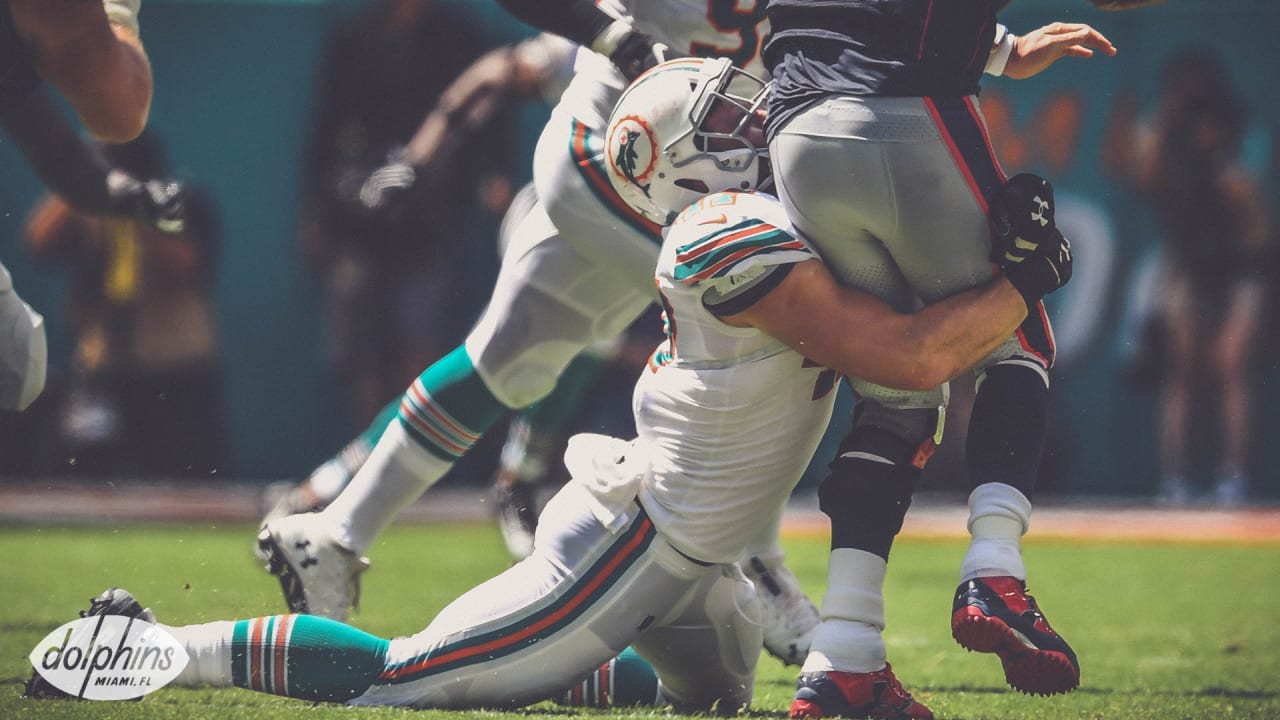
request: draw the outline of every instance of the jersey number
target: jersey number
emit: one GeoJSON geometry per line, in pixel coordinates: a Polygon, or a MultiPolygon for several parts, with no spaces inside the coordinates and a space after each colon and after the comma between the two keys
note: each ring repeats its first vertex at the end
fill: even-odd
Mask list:
{"type": "Polygon", "coordinates": [[[722,33],[735,34],[738,38],[737,48],[725,48],[694,42],[690,52],[697,57],[728,57],[737,67],[744,68],[759,56],[763,39],[759,30],[759,25],[766,20],[766,3],[762,0],[708,0],[707,16],[711,26],[722,33]]]}

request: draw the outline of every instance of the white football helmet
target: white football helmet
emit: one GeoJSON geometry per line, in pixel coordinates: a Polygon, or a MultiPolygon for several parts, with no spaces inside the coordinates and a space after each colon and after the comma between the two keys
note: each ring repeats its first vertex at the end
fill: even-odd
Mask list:
{"type": "Polygon", "coordinates": [[[608,174],[613,188],[626,202],[651,221],[666,226],[681,211],[705,195],[726,190],[753,190],[761,180],[763,162],[768,153],[762,139],[753,142],[747,135],[749,127],[757,131],[768,88],[767,83],[733,66],[729,60],[686,57],[661,63],[634,80],[615,105],[606,133],[608,174]]]}

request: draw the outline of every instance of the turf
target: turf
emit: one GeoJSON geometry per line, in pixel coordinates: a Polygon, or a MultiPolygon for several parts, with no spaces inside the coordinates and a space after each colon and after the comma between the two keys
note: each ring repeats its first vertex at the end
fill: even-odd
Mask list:
{"type": "MultiPolygon", "coordinates": [[[[950,596],[963,547],[958,541],[901,540],[895,548],[886,589],[890,659],[903,683],[942,720],[1085,719],[1280,718],[1280,547],[1209,544],[1105,544],[1085,542],[1029,542],[1026,549],[1031,588],[1057,629],[1072,642],[1082,661],[1082,688],[1072,694],[1044,699],[1010,692],[995,657],[965,653],[949,637],[950,596]]],[[[283,608],[275,581],[261,572],[250,556],[253,531],[248,526],[188,528],[157,526],[74,528],[0,527],[0,590],[0,718],[304,718],[475,717],[504,719],[538,716],[662,717],[661,709],[608,713],[543,704],[517,713],[413,711],[322,706],[235,689],[203,690],[164,689],[136,703],[29,701],[18,697],[30,670],[26,655],[48,631],[74,617],[90,596],[113,584],[129,588],[166,623],[188,623],[277,613],[283,608]]],[[[393,528],[371,553],[375,566],[365,577],[363,608],[353,623],[383,637],[416,631],[453,596],[508,565],[495,529],[481,525],[438,525],[393,528]]],[[[796,673],[767,655],[760,660],[753,717],[784,718],[796,673]]],[[[825,571],[825,545],[820,538],[788,537],[790,562],[813,596],[820,597],[825,571]]]]}

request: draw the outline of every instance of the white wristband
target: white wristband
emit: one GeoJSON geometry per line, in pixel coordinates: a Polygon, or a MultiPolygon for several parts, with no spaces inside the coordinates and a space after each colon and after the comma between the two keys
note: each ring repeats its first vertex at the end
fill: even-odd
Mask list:
{"type": "Polygon", "coordinates": [[[985,73],[995,76],[1002,76],[1014,47],[1017,36],[1011,33],[1005,25],[997,24],[995,37],[991,51],[984,69],[985,73]]]}
{"type": "Polygon", "coordinates": [[[140,32],[138,20],[142,0],[103,0],[103,5],[110,23],[129,29],[136,35],[140,32]]]}
{"type": "Polygon", "coordinates": [[[614,21],[609,25],[592,41],[591,48],[594,51],[607,57],[612,55],[617,48],[623,37],[632,32],[634,28],[625,20],[619,19],[614,21]]]}

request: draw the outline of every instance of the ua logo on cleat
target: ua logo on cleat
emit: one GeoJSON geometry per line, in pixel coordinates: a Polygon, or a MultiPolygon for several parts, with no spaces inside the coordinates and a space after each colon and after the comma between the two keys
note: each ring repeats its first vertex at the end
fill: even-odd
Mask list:
{"type": "Polygon", "coordinates": [[[318,564],[318,559],[308,552],[308,547],[312,542],[309,540],[303,540],[295,543],[295,548],[302,552],[304,559],[301,561],[300,566],[305,569],[306,568],[318,564]]]}

